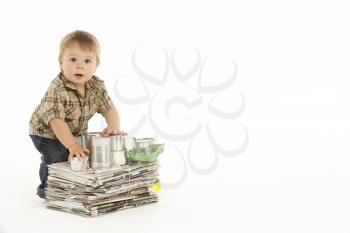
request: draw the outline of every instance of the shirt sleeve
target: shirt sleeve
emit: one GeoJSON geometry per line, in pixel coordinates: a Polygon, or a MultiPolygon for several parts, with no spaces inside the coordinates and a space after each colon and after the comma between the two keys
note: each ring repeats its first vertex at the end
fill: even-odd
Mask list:
{"type": "Polygon", "coordinates": [[[103,82],[101,85],[101,89],[99,105],[97,111],[97,112],[101,114],[113,108],[114,105],[111,98],[109,96],[107,92],[107,90],[103,82]]]}
{"type": "Polygon", "coordinates": [[[52,90],[48,90],[45,95],[45,96],[42,101],[41,108],[40,110],[43,122],[48,126],[49,126],[50,121],[55,118],[59,118],[63,120],[65,119],[65,113],[64,106],[61,99],[58,91],[54,89],[52,90]]]}

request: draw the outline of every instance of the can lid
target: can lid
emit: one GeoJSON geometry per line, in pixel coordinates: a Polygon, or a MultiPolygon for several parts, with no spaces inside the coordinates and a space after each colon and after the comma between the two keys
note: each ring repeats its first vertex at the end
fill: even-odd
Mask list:
{"type": "Polygon", "coordinates": [[[155,139],[151,138],[139,138],[141,139],[136,139],[133,141],[138,142],[142,142],[140,143],[145,142],[151,142],[155,139]]]}
{"type": "Polygon", "coordinates": [[[108,137],[117,138],[124,138],[124,136],[122,135],[111,135],[108,137]]]}
{"type": "Polygon", "coordinates": [[[102,134],[99,132],[91,132],[86,135],[90,136],[99,136],[102,134]]]}

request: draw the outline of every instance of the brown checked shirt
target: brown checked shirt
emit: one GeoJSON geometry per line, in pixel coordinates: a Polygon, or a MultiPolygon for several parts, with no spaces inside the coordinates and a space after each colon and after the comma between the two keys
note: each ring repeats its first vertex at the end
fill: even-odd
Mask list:
{"type": "Polygon", "coordinates": [[[54,118],[59,118],[65,121],[68,125],[73,135],[78,136],[87,133],[88,123],[89,119],[97,112],[102,113],[109,110],[113,107],[113,103],[110,97],[109,97],[103,81],[94,75],[86,84],[85,98],[80,95],[73,83],[66,79],[61,72],[51,83],[40,104],[36,108],[31,117],[29,128],[29,135],[36,135],[49,138],[57,138],[48,123],[54,118]]]}

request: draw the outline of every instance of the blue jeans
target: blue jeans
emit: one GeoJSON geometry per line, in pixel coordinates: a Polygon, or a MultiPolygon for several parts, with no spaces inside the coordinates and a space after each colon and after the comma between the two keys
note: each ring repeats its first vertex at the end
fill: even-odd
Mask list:
{"type": "Polygon", "coordinates": [[[44,189],[47,185],[48,168],[47,165],[54,163],[63,162],[68,160],[69,151],[65,147],[58,139],[47,138],[35,135],[30,135],[35,147],[41,154],[41,162],[39,172],[40,179],[41,183],[37,189],[37,195],[42,198],[45,198],[45,194],[44,189]]]}

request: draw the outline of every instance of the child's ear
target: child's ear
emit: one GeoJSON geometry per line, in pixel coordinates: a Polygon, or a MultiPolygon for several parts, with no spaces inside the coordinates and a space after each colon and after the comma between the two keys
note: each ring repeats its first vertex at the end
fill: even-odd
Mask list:
{"type": "Polygon", "coordinates": [[[58,61],[59,61],[60,68],[62,71],[62,61],[60,57],[59,57],[58,61]]]}

